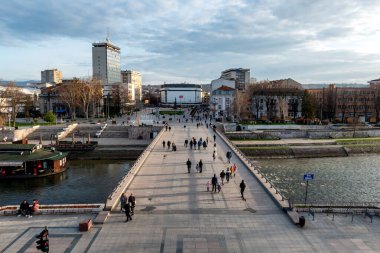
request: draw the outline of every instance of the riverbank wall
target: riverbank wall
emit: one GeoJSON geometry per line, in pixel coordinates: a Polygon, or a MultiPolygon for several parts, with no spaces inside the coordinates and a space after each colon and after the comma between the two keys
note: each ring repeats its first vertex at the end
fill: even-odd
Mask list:
{"type": "Polygon", "coordinates": [[[138,158],[142,154],[149,144],[144,145],[110,145],[98,146],[95,150],[91,151],[83,152],[70,152],[68,158],[71,160],[134,160],[138,158]]]}

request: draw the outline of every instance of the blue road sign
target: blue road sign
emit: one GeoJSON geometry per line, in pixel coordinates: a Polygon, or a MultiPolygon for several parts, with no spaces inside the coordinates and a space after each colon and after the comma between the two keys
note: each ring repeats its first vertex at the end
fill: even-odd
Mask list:
{"type": "Polygon", "coordinates": [[[304,174],[304,180],[308,181],[313,180],[314,180],[314,174],[304,174]]]}

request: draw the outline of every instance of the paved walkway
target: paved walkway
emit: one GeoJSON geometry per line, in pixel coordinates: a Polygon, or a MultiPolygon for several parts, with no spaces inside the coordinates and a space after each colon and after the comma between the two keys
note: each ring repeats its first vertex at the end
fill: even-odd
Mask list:
{"type": "MultiPolygon", "coordinates": [[[[45,225],[51,226],[51,233],[54,240],[50,247],[52,252],[232,252],[377,252],[380,247],[380,220],[376,217],[373,222],[358,215],[351,224],[351,218],[343,215],[333,217],[322,214],[317,214],[314,222],[306,215],[306,226],[301,229],[295,226],[274,203],[252,176],[239,162],[238,175],[222,187],[221,193],[206,192],[206,183],[211,177],[227,167],[225,155],[228,148],[217,138],[218,159],[214,162],[212,158],[212,132],[204,127],[198,129],[193,125],[185,129],[181,126],[173,126],[172,131],[163,133],[162,139],[173,141],[177,144],[178,152],[172,152],[162,148],[162,140],[158,142],[153,151],[127,190],[127,195],[132,191],[137,198],[136,212],[132,221],[126,223],[123,213],[113,212],[105,224],[96,226],[91,232],[80,233],[77,229],[78,222],[89,217],[80,215],[72,216],[40,216],[29,219],[18,217],[0,217],[0,252],[36,252],[33,242],[33,236],[45,225]],[[207,150],[190,150],[183,147],[184,139],[208,137],[210,141],[207,150]],[[246,202],[241,200],[238,185],[243,177],[247,181],[246,202]],[[200,159],[204,160],[205,168],[202,174],[195,172],[195,165],[200,159]],[[187,174],[186,161],[189,157],[193,164],[191,173],[187,174]]],[[[237,162],[234,156],[231,161],[237,162]]]]}

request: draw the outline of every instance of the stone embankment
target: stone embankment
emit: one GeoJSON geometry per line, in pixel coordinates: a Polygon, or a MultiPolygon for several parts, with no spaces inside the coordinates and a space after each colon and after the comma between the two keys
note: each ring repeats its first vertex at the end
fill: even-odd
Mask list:
{"type": "Polygon", "coordinates": [[[298,139],[285,139],[287,140],[247,141],[233,141],[236,146],[249,157],[266,159],[267,158],[309,158],[332,157],[339,157],[359,155],[380,154],[380,144],[379,140],[375,140],[371,141],[371,139],[358,141],[359,142],[351,141],[347,142],[339,140],[320,140],[298,139]]]}

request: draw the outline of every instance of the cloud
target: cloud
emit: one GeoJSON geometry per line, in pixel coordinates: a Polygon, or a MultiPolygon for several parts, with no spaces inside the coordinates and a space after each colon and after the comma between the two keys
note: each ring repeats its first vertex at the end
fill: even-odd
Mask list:
{"type": "MultiPolygon", "coordinates": [[[[260,78],[273,78],[293,77],[299,81],[316,82],[341,79],[342,83],[354,79],[363,82],[378,75],[378,62],[374,61],[380,40],[380,21],[376,15],[380,10],[380,4],[370,0],[314,1],[292,0],[287,1],[277,0],[194,0],[190,1],[172,0],[126,0],[100,1],[83,0],[71,1],[57,0],[53,1],[41,0],[28,1],[18,0],[11,0],[0,5],[0,55],[6,55],[11,50],[20,61],[28,61],[26,48],[44,56],[44,46],[49,45],[49,52],[53,51],[55,45],[59,52],[55,52],[57,59],[38,59],[39,64],[34,68],[41,69],[55,60],[59,68],[67,68],[66,63],[72,62],[73,68],[64,69],[64,74],[76,76],[87,75],[91,66],[91,42],[103,40],[109,28],[111,41],[122,48],[122,68],[135,69],[142,72],[144,81],[155,83],[184,79],[205,82],[218,77],[223,69],[233,67],[244,67],[251,68],[251,75],[260,78]],[[25,48],[20,50],[12,50],[8,48],[25,48]]],[[[19,78],[16,64],[0,70],[0,77],[19,78]]],[[[0,57],[0,65],[5,65],[5,59],[11,60],[11,56],[0,57]]],[[[39,72],[34,70],[34,76],[39,76],[39,72]]]]}

